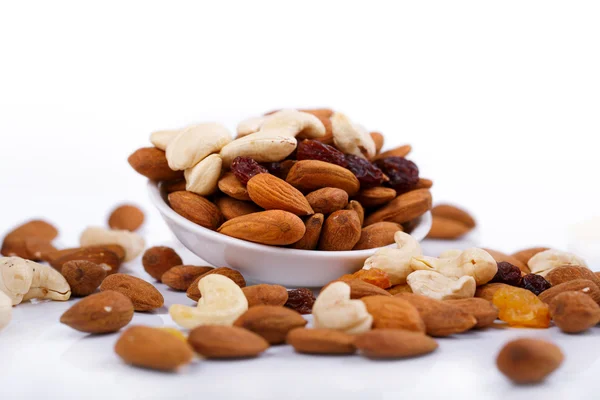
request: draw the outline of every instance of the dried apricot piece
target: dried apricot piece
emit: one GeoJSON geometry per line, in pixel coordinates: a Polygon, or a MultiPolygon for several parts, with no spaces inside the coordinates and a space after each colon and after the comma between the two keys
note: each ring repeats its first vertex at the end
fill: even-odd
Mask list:
{"type": "Polygon", "coordinates": [[[509,286],[500,288],[494,295],[492,301],[499,311],[498,318],[512,326],[519,327],[542,328],[548,328],[550,324],[550,317],[548,305],[544,303],[534,294],[528,290],[509,286]]]}
{"type": "Polygon", "coordinates": [[[342,276],[337,280],[346,282],[351,280],[358,279],[376,286],[383,289],[389,289],[392,285],[389,276],[385,271],[378,269],[375,268],[367,270],[362,269],[352,274],[347,274],[342,276]]]}

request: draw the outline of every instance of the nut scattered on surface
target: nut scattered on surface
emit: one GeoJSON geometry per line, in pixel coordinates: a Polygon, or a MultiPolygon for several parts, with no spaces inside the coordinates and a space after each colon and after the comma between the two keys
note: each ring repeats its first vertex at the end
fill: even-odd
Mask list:
{"type": "Polygon", "coordinates": [[[108,246],[92,246],[59,250],[48,255],[48,261],[53,268],[60,272],[66,263],[72,261],[88,261],[96,264],[103,268],[107,274],[116,273],[120,267],[125,254],[124,249],[120,246],[106,245],[108,246]],[[117,254],[116,251],[121,251],[123,255],[117,254]]]}
{"type": "Polygon", "coordinates": [[[37,241],[41,241],[49,243],[58,236],[58,230],[51,224],[43,220],[31,220],[15,228],[11,231],[7,233],[3,240],[0,254],[9,257],[15,256],[23,258],[36,260],[41,259],[41,253],[39,258],[27,248],[27,240],[37,239],[37,241]]]}
{"type": "Polygon", "coordinates": [[[145,252],[142,259],[142,263],[145,270],[148,274],[158,281],[161,281],[162,275],[174,266],[178,266],[183,264],[181,257],[171,248],[164,246],[157,246],[147,249],[145,252]]]}
{"type": "Polygon", "coordinates": [[[80,245],[84,247],[89,246],[118,245],[122,247],[125,251],[125,261],[130,261],[136,258],[143,250],[145,246],[145,242],[143,238],[136,233],[125,230],[111,230],[98,227],[89,227],[81,234],[80,241],[80,245]]]}
{"type": "Polygon", "coordinates": [[[87,296],[95,292],[105,278],[106,276],[106,272],[102,267],[95,263],[83,260],[74,260],[65,263],[61,270],[62,275],[64,276],[71,289],[73,296],[80,297],[87,296]]]}
{"type": "Polygon", "coordinates": [[[550,273],[553,269],[561,267],[576,267],[589,268],[583,259],[574,254],[557,250],[547,250],[539,252],[530,258],[527,264],[532,273],[538,274],[545,276],[550,273]]]}
{"type": "Polygon", "coordinates": [[[128,297],[116,291],[104,291],[99,293],[93,294],[77,302],[61,316],[60,322],[78,331],[97,334],[115,332],[127,325],[132,320],[134,313],[134,308],[132,303],[128,297]]]}
{"type": "Polygon", "coordinates": [[[127,230],[132,232],[138,230],[144,222],[145,217],[143,211],[133,205],[126,204],[118,207],[111,212],[108,220],[108,224],[111,229],[118,230],[127,230]]]}
{"type": "Polygon", "coordinates": [[[430,337],[422,333],[398,329],[378,329],[363,333],[357,337],[354,343],[357,349],[365,356],[370,358],[379,359],[398,358],[413,357],[430,353],[437,349],[438,345],[436,341],[430,337]]]}
{"type": "Polygon", "coordinates": [[[600,322],[600,306],[590,297],[584,293],[573,291],[569,291],[558,294],[550,303],[549,309],[551,318],[558,327],[565,333],[580,333],[596,325],[600,322]]]}
{"type": "Polygon", "coordinates": [[[241,288],[246,287],[246,282],[243,276],[237,271],[230,268],[224,267],[220,267],[218,268],[214,268],[199,276],[191,283],[186,292],[187,297],[197,302],[201,297],[201,295],[198,284],[201,279],[211,274],[217,274],[225,276],[233,281],[241,288]]]}
{"type": "Polygon", "coordinates": [[[530,338],[521,338],[509,342],[503,347],[498,355],[496,360],[498,369],[506,376],[515,383],[520,384],[534,384],[542,381],[562,364],[564,357],[562,351],[554,344],[543,340],[530,338]]]}
{"type": "Polygon", "coordinates": [[[162,307],[164,303],[164,299],[161,293],[151,284],[139,278],[129,275],[119,273],[107,276],[100,286],[101,291],[108,291],[106,290],[116,291],[128,297],[132,302],[136,311],[150,311],[162,307]]]}
{"type": "Polygon", "coordinates": [[[249,309],[234,322],[234,326],[244,328],[259,335],[272,345],[284,343],[288,332],[296,328],[304,327],[308,322],[297,312],[281,306],[257,305],[249,309]]]}
{"type": "Polygon", "coordinates": [[[287,336],[286,342],[293,347],[296,352],[307,354],[321,354],[338,355],[353,354],[356,350],[354,344],[354,336],[336,330],[326,329],[314,329],[298,328],[290,331],[287,336]]]}
{"type": "Polygon", "coordinates": [[[495,320],[498,318],[498,309],[490,301],[480,298],[474,298],[446,300],[449,303],[459,307],[463,310],[473,315],[477,321],[475,328],[485,328],[493,325],[495,320]]]}
{"type": "Polygon", "coordinates": [[[570,281],[564,282],[542,292],[538,297],[544,302],[548,304],[560,293],[574,291],[583,293],[587,295],[598,304],[600,305],[600,288],[592,281],[585,279],[576,279],[570,281]]]}
{"type": "Polygon", "coordinates": [[[12,318],[12,302],[11,298],[6,295],[1,289],[0,292],[0,331],[6,327],[10,322],[12,318]]]}
{"type": "Polygon", "coordinates": [[[338,330],[350,334],[356,334],[368,331],[371,327],[374,318],[368,313],[366,306],[362,301],[350,299],[351,289],[349,285],[343,282],[334,282],[326,288],[321,291],[313,306],[313,322],[315,328],[325,328],[338,330]]]}
{"type": "Polygon", "coordinates": [[[197,353],[206,358],[213,359],[245,358],[256,357],[269,348],[269,343],[259,335],[252,332],[246,329],[234,326],[198,326],[191,331],[188,338],[188,342],[197,353]]]}
{"type": "Polygon", "coordinates": [[[171,268],[164,273],[161,278],[161,282],[167,285],[172,289],[180,291],[187,291],[197,278],[214,269],[214,267],[206,266],[179,265],[171,268]]]}
{"type": "Polygon", "coordinates": [[[288,293],[285,287],[279,285],[259,284],[258,285],[246,286],[242,290],[248,301],[248,306],[249,308],[260,305],[283,306],[288,300],[288,293]]]}
{"type": "Polygon", "coordinates": [[[591,270],[586,267],[580,266],[561,266],[551,270],[545,275],[545,279],[553,286],[566,282],[578,279],[585,279],[590,280],[600,287],[600,280],[591,270]]]}
{"type": "Polygon", "coordinates": [[[425,331],[425,325],[417,309],[410,303],[405,300],[396,297],[380,296],[369,296],[361,298],[367,307],[367,311],[373,316],[373,329],[401,329],[424,333],[425,331]]]}

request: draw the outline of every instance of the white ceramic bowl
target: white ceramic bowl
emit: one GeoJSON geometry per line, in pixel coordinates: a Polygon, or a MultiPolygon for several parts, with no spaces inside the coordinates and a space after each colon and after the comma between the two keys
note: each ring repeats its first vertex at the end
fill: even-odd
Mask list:
{"type": "MultiPolygon", "coordinates": [[[[185,247],[204,260],[215,266],[227,266],[240,271],[248,281],[283,285],[287,287],[320,287],[345,274],[353,273],[362,267],[366,259],[378,249],[351,251],[312,251],[292,249],[258,244],[227,236],[200,226],[184,218],[171,209],[157,183],[149,181],[148,186],[151,201],[158,209],[168,226],[185,247]]],[[[421,216],[418,224],[411,234],[418,241],[424,239],[430,229],[432,221],[430,212],[421,216]]]]}

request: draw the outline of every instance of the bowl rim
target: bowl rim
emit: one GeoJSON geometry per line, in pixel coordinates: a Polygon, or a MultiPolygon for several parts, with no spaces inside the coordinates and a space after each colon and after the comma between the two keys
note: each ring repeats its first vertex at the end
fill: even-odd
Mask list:
{"type": "MultiPolygon", "coordinates": [[[[190,221],[177,213],[170,207],[163,197],[161,191],[160,183],[148,179],[147,187],[151,201],[161,214],[188,230],[196,233],[200,235],[205,235],[219,241],[250,250],[264,252],[265,256],[269,253],[283,253],[290,256],[305,256],[309,255],[324,258],[338,258],[347,257],[366,258],[382,247],[362,250],[332,251],[295,249],[283,247],[266,245],[252,242],[228,236],[209,229],[190,221]]],[[[410,235],[416,231],[419,233],[417,240],[419,242],[425,238],[431,227],[432,219],[431,212],[429,210],[421,216],[421,220],[410,235]]],[[[396,247],[395,243],[393,243],[385,247],[396,247]]]]}

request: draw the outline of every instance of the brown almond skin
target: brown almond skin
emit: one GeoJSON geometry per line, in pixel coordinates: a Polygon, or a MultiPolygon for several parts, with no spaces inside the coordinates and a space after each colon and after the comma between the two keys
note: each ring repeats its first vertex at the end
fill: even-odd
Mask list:
{"type": "Polygon", "coordinates": [[[396,197],[396,191],[391,188],[382,187],[380,186],[361,190],[356,197],[356,200],[360,202],[363,206],[368,208],[380,206],[388,203],[396,197]]]}
{"type": "Polygon", "coordinates": [[[324,215],[320,213],[316,213],[306,219],[304,223],[305,225],[305,233],[301,239],[297,242],[293,243],[290,248],[305,250],[314,250],[317,248],[320,237],[321,232],[324,221],[324,215]]]}
{"type": "Polygon", "coordinates": [[[339,251],[352,250],[360,238],[361,234],[361,228],[360,221],[356,212],[349,210],[342,210],[332,213],[325,221],[321,233],[319,244],[319,250],[332,251],[339,251]]]}
{"type": "Polygon", "coordinates": [[[377,248],[389,245],[394,243],[394,236],[397,231],[402,231],[403,229],[402,225],[392,222],[384,222],[378,222],[363,228],[359,240],[354,247],[353,250],[361,250],[377,248]]]}
{"type": "Polygon", "coordinates": [[[504,262],[508,262],[513,265],[518,267],[523,273],[527,274],[531,272],[528,266],[517,259],[517,258],[496,250],[485,248],[483,249],[490,254],[494,258],[497,263],[504,262]]]}
{"type": "Polygon", "coordinates": [[[350,200],[347,207],[344,209],[348,210],[352,210],[356,212],[359,218],[360,223],[361,227],[364,226],[365,211],[364,208],[358,201],[354,200],[350,200]]]}
{"type": "Polygon", "coordinates": [[[394,222],[402,224],[412,220],[422,215],[426,212],[431,209],[432,198],[429,189],[418,189],[399,195],[393,200],[370,215],[365,220],[365,226],[371,225],[377,222],[386,221],[394,222]]]}
{"type": "Polygon", "coordinates": [[[299,190],[308,192],[327,187],[339,188],[346,191],[349,197],[353,196],[360,190],[360,183],[354,174],[349,170],[334,164],[316,160],[304,160],[296,162],[289,172],[286,181],[299,190]]]}
{"type": "Polygon", "coordinates": [[[50,254],[58,250],[53,246],[51,241],[40,237],[31,236],[24,238],[23,243],[25,252],[27,256],[22,258],[24,258],[35,261],[47,260],[50,254]]]}
{"type": "Polygon", "coordinates": [[[403,145],[390,150],[386,151],[377,155],[373,160],[377,160],[389,157],[405,157],[411,152],[412,148],[410,145],[403,145]]]}
{"type": "Polygon", "coordinates": [[[425,178],[420,178],[417,184],[416,183],[415,189],[430,189],[433,185],[433,181],[429,179],[425,178]]]}
{"type": "Polygon", "coordinates": [[[246,329],[234,326],[199,326],[191,331],[188,337],[188,342],[197,353],[206,358],[213,359],[248,358],[256,357],[269,348],[269,343],[260,336],[246,329]]]}
{"type": "Polygon", "coordinates": [[[288,332],[296,328],[304,327],[308,322],[298,313],[288,308],[275,306],[263,305],[250,308],[234,322],[234,326],[236,326],[247,329],[261,336],[268,342],[273,345],[284,343],[288,332]]]}
{"type": "Polygon", "coordinates": [[[282,306],[288,301],[288,293],[286,288],[280,285],[258,284],[259,285],[245,286],[242,290],[248,302],[248,308],[261,305],[282,306]]]}
{"type": "Polygon", "coordinates": [[[348,204],[348,193],[342,189],[326,187],[312,192],[306,195],[306,199],[314,211],[316,213],[329,214],[345,208],[348,204]]]}
{"type": "Polygon", "coordinates": [[[133,205],[124,204],[118,207],[111,213],[108,220],[108,224],[111,229],[134,231],[138,230],[144,222],[145,217],[143,211],[133,205]]]}
{"type": "Polygon", "coordinates": [[[168,201],[173,210],[185,218],[195,223],[208,229],[215,230],[220,225],[223,220],[223,216],[217,207],[211,202],[205,198],[194,193],[185,191],[181,191],[179,192],[174,192],[168,195],[168,201]]]}
{"type": "Polygon", "coordinates": [[[141,326],[133,326],[124,331],[115,344],[115,351],[126,363],[145,368],[163,371],[173,371],[182,366],[190,363],[194,356],[193,350],[189,344],[164,329],[141,326]]]}
{"type": "Polygon", "coordinates": [[[134,313],[133,305],[128,297],[118,292],[112,291],[105,291],[99,293],[93,294],[79,301],[69,308],[60,318],[60,322],[74,329],[82,332],[95,334],[116,332],[125,326],[132,320],[134,313]]]}
{"type": "Polygon", "coordinates": [[[463,236],[473,229],[458,221],[442,217],[436,216],[432,216],[432,225],[427,237],[432,239],[453,240],[459,238],[463,236]]]}
{"type": "Polygon", "coordinates": [[[164,273],[161,278],[161,282],[165,284],[174,290],[181,291],[187,291],[191,284],[200,276],[214,269],[213,267],[207,266],[179,265],[171,268],[164,273]]]}
{"type": "Polygon", "coordinates": [[[243,276],[237,271],[230,268],[224,267],[216,268],[196,278],[188,288],[186,292],[187,297],[195,301],[197,301],[201,298],[201,294],[198,285],[199,281],[206,276],[210,274],[219,274],[227,277],[235,282],[240,288],[244,288],[246,286],[246,282],[243,276]]]}
{"type": "Polygon", "coordinates": [[[490,283],[477,287],[475,297],[484,299],[492,303],[493,298],[495,294],[499,289],[512,286],[506,284],[500,283],[490,283]]]}
{"type": "Polygon", "coordinates": [[[351,291],[350,295],[351,299],[360,299],[367,296],[391,296],[387,291],[379,287],[360,279],[341,279],[329,283],[322,288],[321,290],[325,289],[326,287],[335,282],[340,281],[344,282],[350,286],[351,291]]]}
{"type": "Polygon", "coordinates": [[[529,248],[521,250],[512,254],[512,257],[516,258],[524,264],[527,265],[529,260],[535,255],[540,252],[545,251],[550,249],[546,247],[535,247],[533,248],[529,248]]]}
{"type": "Polygon", "coordinates": [[[474,327],[477,323],[476,318],[471,314],[457,306],[450,304],[450,303],[411,293],[400,293],[393,296],[407,301],[417,308],[425,324],[427,334],[436,337],[442,337],[464,332],[474,327]]]}
{"type": "Polygon", "coordinates": [[[343,332],[330,329],[316,329],[296,328],[289,332],[286,339],[286,343],[292,346],[296,352],[306,354],[316,354],[339,355],[353,354],[357,351],[354,345],[354,336],[347,334],[343,332]]]}
{"type": "Polygon", "coordinates": [[[600,306],[590,297],[583,293],[575,291],[559,293],[550,303],[549,307],[550,315],[554,323],[565,333],[579,333],[587,330],[596,325],[600,322],[600,306]]]}
{"type": "Polygon", "coordinates": [[[38,238],[50,242],[58,236],[58,230],[51,224],[42,220],[31,220],[15,228],[5,235],[0,252],[0,254],[8,257],[11,256],[17,256],[23,258],[29,258],[30,254],[26,248],[25,239],[32,237],[38,238]]]}
{"type": "Polygon", "coordinates": [[[449,303],[458,306],[468,313],[472,314],[476,318],[477,322],[474,328],[482,329],[493,325],[498,316],[498,310],[490,301],[480,298],[472,297],[474,298],[457,299],[445,300],[449,303]]]}
{"type": "Polygon", "coordinates": [[[415,357],[433,352],[438,346],[437,342],[430,337],[422,333],[398,329],[375,329],[357,336],[354,343],[357,349],[365,356],[369,358],[380,359],[415,357]]]}
{"type": "Polygon", "coordinates": [[[593,271],[585,267],[573,266],[564,266],[555,268],[546,274],[545,279],[553,286],[566,282],[578,279],[585,279],[589,280],[593,282],[600,288],[600,279],[595,275],[593,271]]]}
{"type": "Polygon", "coordinates": [[[269,210],[261,212],[250,214],[235,218],[225,222],[218,230],[220,233],[240,239],[267,245],[289,245],[296,242],[302,238],[305,233],[305,226],[303,221],[297,216],[289,212],[280,210],[269,210]]]}
{"type": "Polygon", "coordinates": [[[564,357],[562,352],[559,347],[552,343],[540,339],[522,338],[508,342],[501,350],[497,357],[496,363],[499,370],[512,381],[517,384],[533,384],[541,382],[562,364],[564,357]]]}
{"type": "Polygon", "coordinates": [[[146,148],[141,148],[137,150],[129,156],[128,161],[131,166],[135,171],[153,181],[169,181],[181,179],[183,178],[183,171],[174,171],[169,168],[165,153],[165,152],[154,147],[148,147],[146,148]]]}
{"type": "Polygon", "coordinates": [[[237,217],[254,213],[262,211],[262,209],[255,204],[250,202],[246,201],[237,200],[228,196],[224,196],[217,199],[215,203],[221,212],[224,217],[226,221],[237,217]]]}
{"type": "Polygon", "coordinates": [[[64,264],[70,261],[90,261],[102,267],[106,272],[109,275],[117,272],[121,266],[122,260],[116,253],[110,250],[108,246],[90,246],[86,247],[60,250],[54,253],[50,253],[48,256],[48,260],[51,266],[60,272],[64,264]]]}
{"type": "Polygon", "coordinates": [[[453,205],[447,204],[439,204],[432,208],[431,212],[433,216],[445,218],[462,223],[462,224],[471,229],[476,226],[476,222],[472,216],[465,210],[453,205]]]}
{"type": "Polygon", "coordinates": [[[257,174],[250,179],[247,184],[248,194],[254,203],[267,210],[283,210],[299,216],[315,214],[308,201],[300,191],[285,181],[271,174],[257,174]]]}
{"type": "Polygon", "coordinates": [[[370,132],[370,135],[374,142],[376,147],[376,154],[379,154],[384,144],[384,137],[381,133],[377,132],[370,132]]]}
{"type": "Polygon", "coordinates": [[[360,298],[365,304],[369,313],[373,316],[373,322],[372,329],[401,329],[423,333],[425,333],[425,324],[421,317],[417,308],[407,301],[396,297],[386,296],[368,296],[360,298]]]}
{"type": "Polygon", "coordinates": [[[161,188],[165,193],[169,194],[178,191],[185,191],[186,189],[186,181],[184,180],[175,180],[177,181],[162,182],[161,187],[161,188]]]}
{"type": "Polygon", "coordinates": [[[181,257],[171,248],[164,246],[155,246],[157,247],[152,247],[146,250],[142,258],[142,264],[146,272],[151,276],[158,281],[160,281],[163,274],[171,268],[183,264],[181,257]]]}
{"type": "Polygon", "coordinates": [[[73,260],[65,263],[62,267],[61,272],[71,288],[72,295],[76,297],[82,297],[87,296],[95,292],[105,278],[106,276],[106,271],[100,266],[92,262],[81,260],[73,260]]]}
{"type": "Polygon", "coordinates": [[[598,304],[600,305],[600,288],[592,281],[585,279],[574,279],[576,280],[567,281],[552,287],[539,294],[538,298],[547,304],[550,304],[555,297],[564,292],[580,292],[585,294],[598,304]]]}
{"type": "Polygon", "coordinates": [[[392,295],[395,295],[401,293],[412,293],[412,290],[408,284],[397,284],[399,285],[395,285],[388,289],[385,290],[392,295]]]}
{"type": "Polygon", "coordinates": [[[227,172],[222,176],[218,182],[218,186],[220,191],[225,194],[235,199],[242,201],[252,201],[248,193],[246,186],[239,181],[232,172],[227,172]]]}
{"type": "Polygon", "coordinates": [[[162,307],[164,303],[164,299],[161,293],[151,284],[139,278],[129,275],[118,273],[106,277],[103,281],[100,287],[101,291],[113,290],[122,293],[132,301],[135,311],[150,311],[162,307]]]}

